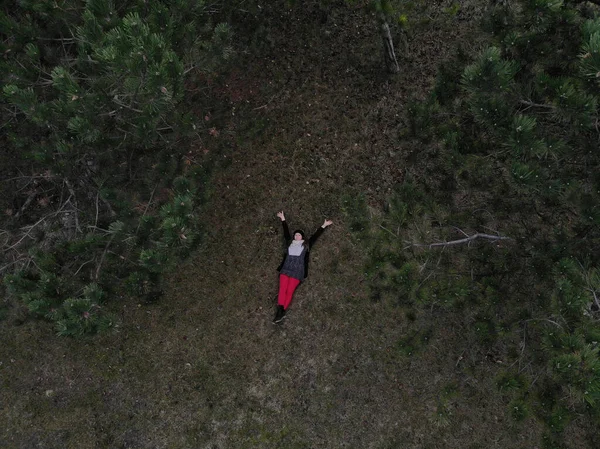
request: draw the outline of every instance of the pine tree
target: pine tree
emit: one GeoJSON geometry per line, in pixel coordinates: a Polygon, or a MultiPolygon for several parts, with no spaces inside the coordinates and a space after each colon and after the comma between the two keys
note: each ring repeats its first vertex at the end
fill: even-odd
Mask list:
{"type": "Polygon", "coordinates": [[[367,268],[373,291],[398,305],[452,311],[486,351],[493,347],[513,367],[530,363],[528,370],[505,372],[505,379],[524,378],[505,397],[509,413],[517,423],[534,414],[548,425],[548,442],[559,445],[568,425],[593,430],[598,416],[600,312],[597,271],[600,264],[600,154],[598,150],[600,83],[600,22],[597,10],[558,0],[524,0],[497,3],[484,22],[492,44],[476,56],[460,50],[440,71],[435,89],[427,101],[409,107],[410,136],[423,141],[422,161],[417,161],[421,181],[406,179],[389,200],[378,226],[368,229],[373,260],[367,268]],[[486,229],[488,236],[475,241],[486,229]],[[540,408],[541,401],[552,405],[540,408]]]}
{"type": "Polygon", "coordinates": [[[202,125],[194,120],[185,99],[184,78],[189,71],[211,74],[232,56],[229,25],[212,23],[203,2],[188,0],[143,2],[134,0],[117,4],[109,0],[88,0],[84,3],[66,0],[59,7],[49,2],[19,2],[0,11],[2,100],[6,106],[2,111],[8,141],[3,156],[11,155],[15,165],[39,185],[26,200],[14,198],[23,204],[12,220],[13,236],[3,250],[13,261],[2,268],[16,270],[10,281],[13,292],[27,304],[32,313],[55,321],[62,336],[98,331],[113,321],[103,318],[101,305],[106,295],[91,295],[130,275],[144,285],[142,295],[157,290],[158,274],[172,264],[198,241],[198,217],[195,212],[196,190],[190,181],[174,179],[181,170],[172,163],[186,146],[186,136],[193,136],[202,125]],[[156,190],[169,188],[174,196],[161,200],[160,214],[147,206],[142,214],[132,212],[132,197],[153,195],[156,190]],[[44,267],[26,255],[28,250],[55,255],[55,266],[44,267]],[[28,214],[28,206],[36,198],[47,211],[28,214]],[[132,179],[134,173],[141,173],[141,182],[132,179]],[[90,286],[82,295],[82,285],[90,286]],[[125,270],[122,260],[130,261],[125,270]],[[31,240],[36,233],[43,237],[31,240]]]}

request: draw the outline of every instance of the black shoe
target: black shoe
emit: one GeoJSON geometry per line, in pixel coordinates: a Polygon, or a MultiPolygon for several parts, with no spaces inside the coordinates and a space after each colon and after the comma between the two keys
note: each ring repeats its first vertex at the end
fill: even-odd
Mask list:
{"type": "Polygon", "coordinates": [[[273,318],[273,323],[276,324],[281,323],[283,320],[285,316],[286,312],[283,306],[279,305],[278,304],[275,316],[274,320],[273,318]]]}

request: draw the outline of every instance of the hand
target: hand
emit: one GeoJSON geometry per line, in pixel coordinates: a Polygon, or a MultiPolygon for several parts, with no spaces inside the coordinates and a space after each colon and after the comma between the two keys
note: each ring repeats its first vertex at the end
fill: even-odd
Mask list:
{"type": "Polygon", "coordinates": [[[322,226],[324,228],[328,227],[329,226],[334,223],[330,220],[325,220],[322,226]]]}
{"type": "Polygon", "coordinates": [[[277,217],[278,217],[282,220],[280,221],[285,221],[285,218],[284,213],[285,212],[281,211],[277,213],[277,217]]]}

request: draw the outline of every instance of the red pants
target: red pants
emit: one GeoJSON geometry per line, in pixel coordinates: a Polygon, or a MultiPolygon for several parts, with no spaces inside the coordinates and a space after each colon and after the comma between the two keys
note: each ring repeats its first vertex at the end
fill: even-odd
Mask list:
{"type": "Polygon", "coordinates": [[[280,274],[280,279],[278,299],[278,305],[283,306],[286,311],[291,302],[293,293],[297,287],[300,283],[300,280],[290,277],[284,274],[280,274]]]}

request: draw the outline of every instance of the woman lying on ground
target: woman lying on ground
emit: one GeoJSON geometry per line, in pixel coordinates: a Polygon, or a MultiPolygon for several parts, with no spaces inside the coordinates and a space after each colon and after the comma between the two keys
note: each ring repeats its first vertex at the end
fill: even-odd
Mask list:
{"type": "Polygon", "coordinates": [[[291,302],[294,291],[297,287],[308,275],[309,255],[312,246],[327,227],[332,224],[332,220],[325,220],[323,224],[307,241],[304,234],[301,230],[294,231],[293,236],[290,232],[283,211],[276,213],[281,220],[287,249],[282,262],[278,269],[280,276],[277,311],[273,323],[281,323],[291,302]]]}

